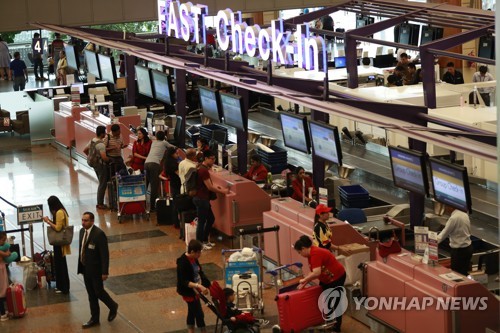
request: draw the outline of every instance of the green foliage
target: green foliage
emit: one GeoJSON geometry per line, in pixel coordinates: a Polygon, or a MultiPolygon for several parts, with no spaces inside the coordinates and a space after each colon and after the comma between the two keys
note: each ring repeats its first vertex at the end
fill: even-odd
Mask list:
{"type": "Polygon", "coordinates": [[[158,21],[145,21],[143,22],[133,22],[125,23],[111,24],[97,25],[91,26],[91,28],[98,29],[116,31],[123,31],[135,33],[153,33],[158,31],[158,21]]]}
{"type": "Polygon", "coordinates": [[[14,39],[15,35],[19,32],[2,32],[0,35],[4,41],[8,44],[14,43],[14,39]]]}

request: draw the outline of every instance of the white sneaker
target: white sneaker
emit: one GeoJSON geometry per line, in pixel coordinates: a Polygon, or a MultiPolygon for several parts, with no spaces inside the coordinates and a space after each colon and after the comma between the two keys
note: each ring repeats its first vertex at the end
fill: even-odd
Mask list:
{"type": "Polygon", "coordinates": [[[205,244],[208,246],[213,247],[217,244],[214,243],[211,243],[210,241],[205,244]]]}
{"type": "Polygon", "coordinates": [[[206,245],[208,244],[203,244],[202,252],[203,251],[211,250],[212,248],[213,247],[206,245]]]}
{"type": "Polygon", "coordinates": [[[269,324],[269,320],[264,319],[260,319],[258,320],[259,324],[259,327],[262,328],[268,325],[269,324]]]}
{"type": "Polygon", "coordinates": [[[7,313],[1,316],[0,317],[0,321],[3,321],[1,322],[9,320],[9,317],[7,313]]]}

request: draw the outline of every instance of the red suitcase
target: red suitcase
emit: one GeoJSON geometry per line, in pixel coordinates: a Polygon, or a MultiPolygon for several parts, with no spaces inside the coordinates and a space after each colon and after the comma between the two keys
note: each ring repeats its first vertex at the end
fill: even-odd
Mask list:
{"type": "Polygon", "coordinates": [[[13,283],[7,289],[6,295],[8,312],[12,314],[14,318],[22,318],[26,314],[27,310],[25,297],[24,288],[21,284],[13,283]]]}
{"type": "Polygon", "coordinates": [[[306,328],[323,324],[324,320],[318,306],[318,300],[323,290],[319,285],[307,288],[283,293],[276,296],[280,326],[282,333],[300,332],[306,328]]]}

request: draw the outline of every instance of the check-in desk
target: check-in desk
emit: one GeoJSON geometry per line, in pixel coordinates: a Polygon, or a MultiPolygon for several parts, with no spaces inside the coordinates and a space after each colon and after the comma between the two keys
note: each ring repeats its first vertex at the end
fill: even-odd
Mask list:
{"type": "MultiPolygon", "coordinates": [[[[291,198],[280,198],[271,200],[271,210],[264,213],[264,228],[272,227],[276,225],[280,226],[279,235],[279,245],[280,259],[281,263],[286,264],[296,262],[301,262],[307,266],[307,259],[300,256],[293,248],[293,244],[303,235],[312,236],[313,230],[315,210],[307,206],[305,207],[299,202],[291,198]]],[[[332,242],[336,245],[341,245],[354,243],[369,245],[374,256],[374,248],[367,238],[354,229],[350,224],[337,219],[333,219],[328,222],[332,231],[332,242]]],[[[276,262],[278,261],[278,247],[274,234],[266,233],[264,236],[264,251],[266,256],[270,259],[276,262]]]]}
{"type": "MultiPolygon", "coordinates": [[[[80,120],[74,122],[76,147],[76,151],[80,154],[84,156],[83,150],[91,139],[95,137],[95,133],[97,126],[105,126],[108,133],[110,133],[112,124],[110,118],[100,114],[94,117],[91,111],[80,112],[80,120]]],[[[140,123],[140,115],[132,115],[130,116],[126,116],[118,117],[118,119],[124,144],[128,145],[130,141],[130,130],[128,124],[140,123]]],[[[127,156],[131,154],[131,151],[122,152],[122,156],[127,156]]]]}
{"type": "Polygon", "coordinates": [[[375,304],[369,304],[368,316],[401,332],[411,333],[416,332],[436,333],[457,332],[485,332],[485,328],[497,330],[499,326],[499,301],[483,286],[477,282],[455,273],[461,281],[454,281],[442,276],[453,271],[440,265],[432,266],[421,263],[420,258],[410,252],[403,250],[400,254],[390,254],[385,260],[377,255],[377,259],[367,264],[366,273],[366,296],[380,299],[384,297],[396,297],[400,300],[405,299],[404,303],[406,307],[389,308],[369,308],[375,304]],[[452,304],[451,297],[469,297],[473,297],[462,301],[478,302],[480,308],[473,310],[457,309],[453,311],[442,306],[448,304],[452,304]],[[414,298],[418,299],[419,306],[407,308],[414,298]],[[438,308],[438,302],[443,303],[438,308]],[[486,309],[480,309],[485,305],[486,309]]]}
{"type": "Polygon", "coordinates": [[[215,216],[215,222],[214,227],[226,235],[233,236],[236,234],[237,230],[246,226],[262,224],[262,216],[264,212],[269,210],[271,198],[265,191],[258,187],[256,183],[241,176],[228,171],[219,167],[217,167],[210,171],[212,181],[215,187],[219,186],[224,189],[230,186],[230,193],[226,195],[217,194],[217,199],[210,202],[215,216]]]}
{"type": "Polygon", "coordinates": [[[59,105],[59,110],[54,110],[54,119],[55,137],[56,141],[67,148],[71,147],[74,143],[75,139],[74,121],[80,119],[80,113],[88,110],[85,106],[77,105],[73,107],[72,102],[61,102],[59,105]]]}

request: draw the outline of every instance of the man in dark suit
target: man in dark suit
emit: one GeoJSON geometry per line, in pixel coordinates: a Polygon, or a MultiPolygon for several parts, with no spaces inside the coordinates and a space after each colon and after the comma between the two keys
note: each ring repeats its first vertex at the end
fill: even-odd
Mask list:
{"type": "Polygon", "coordinates": [[[101,229],[94,225],[94,214],[90,212],[85,212],[82,217],[82,228],[79,237],[79,251],[78,274],[83,274],[85,284],[89,299],[91,314],[90,320],[82,325],[84,329],[99,325],[100,310],[98,301],[101,300],[110,310],[108,317],[108,321],[113,321],[117,315],[118,305],[109,295],[104,289],[103,282],[108,278],[109,258],[108,242],[105,234],[101,229]]]}

